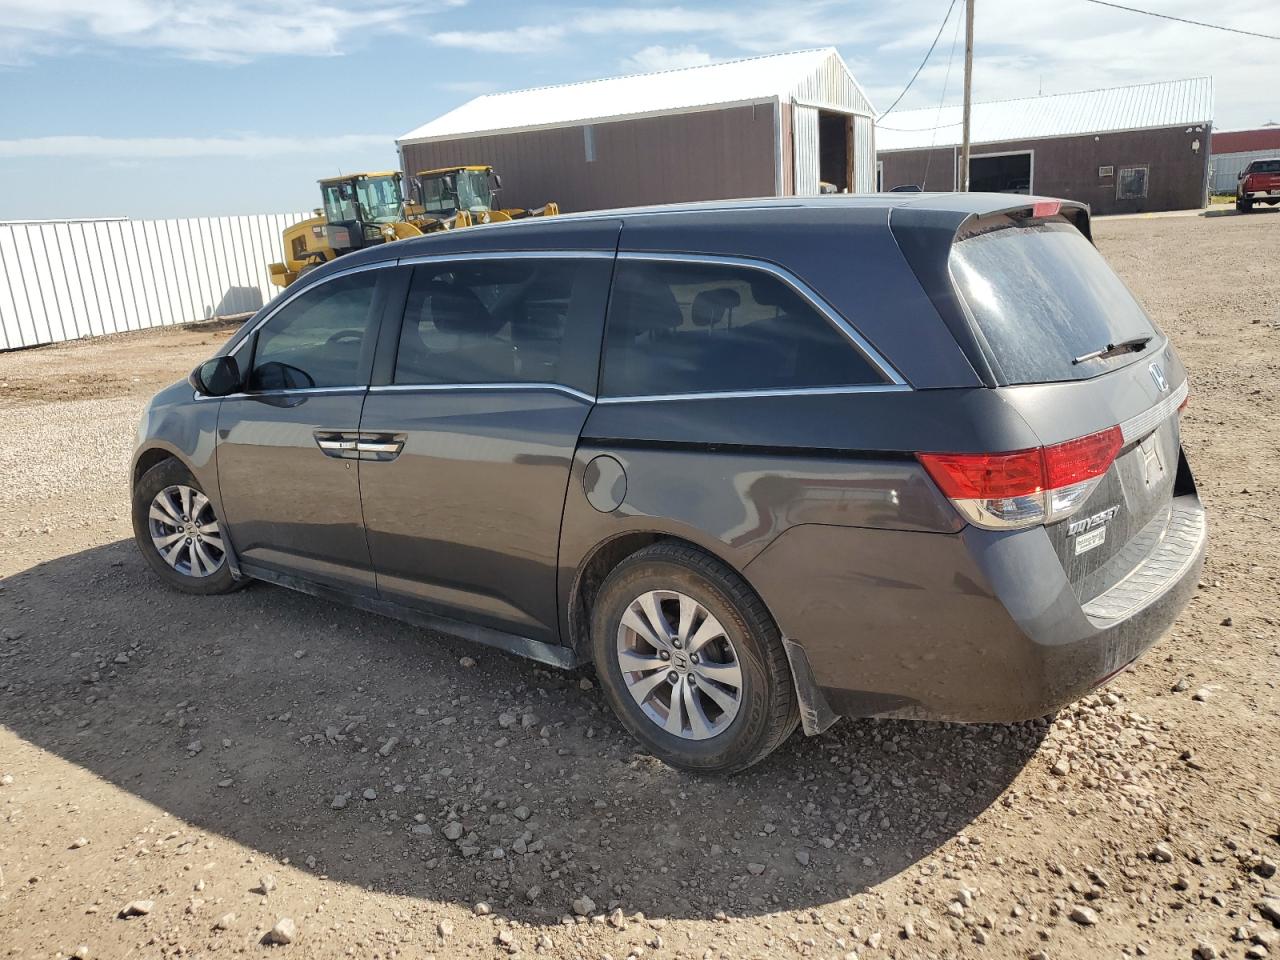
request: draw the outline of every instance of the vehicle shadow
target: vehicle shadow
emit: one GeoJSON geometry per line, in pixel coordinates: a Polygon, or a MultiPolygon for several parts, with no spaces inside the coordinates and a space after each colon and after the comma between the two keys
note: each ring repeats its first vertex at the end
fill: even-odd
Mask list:
{"type": "Polygon", "coordinates": [[[822,905],[856,894],[928,856],[999,798],[1041,743],[1045,723],[969,726],[891,721],[843,721],[819,738],[795,737],[766,762],[730,780],[682,775],[639,753],[585,673],[563,674],[507,655],[264,584],[225,597],[197,598],[170,592],[155,578],[129,541],[119,541],[32,567],[7,579],[0,597],[0,663],[9,693],[0,700],[0,722],[28,741],[205,830],[336,880],[373,890],[469,905],[480,900],[530,922],[553,921],[585,893],[603,910],[614,902],[652,917],[746,916],[822,905]],[[461,842],[448,841],[441,832],[454,819],[467,831],[461,842]],[[433,832],[412,830],[420,813],[433,832]]]}
{"type": "Polygon", "coordinates": [[[1235,210],[1234,206],[1206,210],[1200,215],[1207,218],[1246,216],[1252,216],[1256,214],[1280,214],[1280,206],[1255,205],[1249,212],[1235,210]]]}

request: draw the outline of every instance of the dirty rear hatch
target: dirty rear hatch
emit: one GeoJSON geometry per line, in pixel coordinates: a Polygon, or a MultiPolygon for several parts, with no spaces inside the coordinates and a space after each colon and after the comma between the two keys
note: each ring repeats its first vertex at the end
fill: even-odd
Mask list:
{"type": "Polygon", "coordinates": [[[1063,519],[1052,518],[1044,525],[1077,597],[1085,604],[1120,583],[1156,555],[1179,524],[1174,502],[1179,483],[1190,484],[1190,472],[1180,471],[1179,409],[1187,395],[1186,374],[1171,345],[1077,226],[1059,216],[1021,218],[996,215],[970,224],[955,241],[950,258],[951,276],[969,315],[976,341],[1004,399],[1016,408],[1047,447],[1119,427],[1120,452],[1082,504],[1063,519]]]}

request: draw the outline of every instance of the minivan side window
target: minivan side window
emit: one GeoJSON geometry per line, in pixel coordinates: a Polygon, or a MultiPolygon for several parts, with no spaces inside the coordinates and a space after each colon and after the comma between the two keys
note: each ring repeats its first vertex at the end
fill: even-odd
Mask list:
{"type": "Polygon", "coordinates": [[[594,393],[611,258],[534,258],[512,257],[423,264],[416,266],[408,294],[393,378],[395,384],[424,385],[536,383],[559,384],[594,393]]]}
{"type": "Polygon", "coordinates": [[[303,292],[276,312],[257,332],[248,390],[260,390],[321,387],[359,386],[362,353],[371,334],[372,306],[378,271],[364,271],[323,282],[303,292]]]}
{"type": "Polygon", "coordinates": [[[611,294],[601,392],[614,397],[689,394],[866,385],[884,383],[883,377],[843,333],[809,301],[779,277],[759,269],[720,264],[667,261],[618,260],[611,294]]]}

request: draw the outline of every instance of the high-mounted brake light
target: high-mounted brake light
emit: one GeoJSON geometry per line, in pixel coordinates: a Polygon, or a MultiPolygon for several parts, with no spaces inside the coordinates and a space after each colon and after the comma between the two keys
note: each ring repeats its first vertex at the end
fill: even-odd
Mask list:
{"type": "Polygon", "coordinates": [[[988,454],[917,453],[917,458],[940,489],[970,523],[988,529],[1016,528],[1061,519],[1078,510],[1110,467],[1124,445],[1121,427],[1115,426],[1090,435],[1050,446],[1006,453],[988,454]]]}
{"type": "Polygon", "coordinates": [[[1032,208],[1032,216],[1036,218],[1047,217],[1051,217],[1059,214],[1061,207],[1060,201],[1056,200],[1035,201],[1032,208]]]}

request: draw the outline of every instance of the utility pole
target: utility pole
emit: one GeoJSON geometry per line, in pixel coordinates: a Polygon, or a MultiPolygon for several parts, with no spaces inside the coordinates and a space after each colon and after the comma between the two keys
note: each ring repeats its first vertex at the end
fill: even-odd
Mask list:
{"type": "Polygon", "coordinates": [[[962,149],[961,153],[960,192],[968,192],[969,188],[970,133],[973,49],[974,17],[974,0],[965,0],[966,32],[964,74],[962,149]]]}

